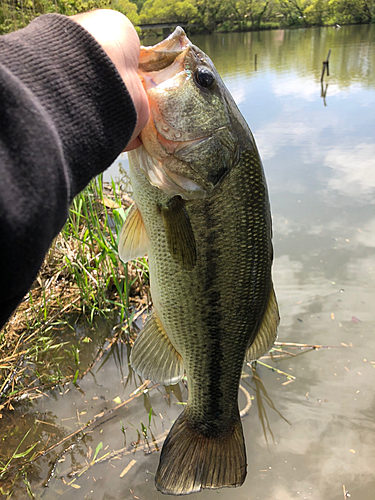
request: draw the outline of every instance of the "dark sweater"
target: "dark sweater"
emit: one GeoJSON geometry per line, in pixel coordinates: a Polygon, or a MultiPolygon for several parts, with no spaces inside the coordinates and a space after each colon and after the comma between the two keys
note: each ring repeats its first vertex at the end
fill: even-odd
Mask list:
{"type": "Polygon", "coordinates": [[[50,244],[66,221],[69,205],[74,197],[95,176],[107,168],[128,143],[136,123],[136,112],[129,94],[118,72],[102,48],[90,34],[79,25],[67,17],[51,14],[36,19],[28,27],[0,38],[0,293],[0,329],[31,286],[50,244]]]}

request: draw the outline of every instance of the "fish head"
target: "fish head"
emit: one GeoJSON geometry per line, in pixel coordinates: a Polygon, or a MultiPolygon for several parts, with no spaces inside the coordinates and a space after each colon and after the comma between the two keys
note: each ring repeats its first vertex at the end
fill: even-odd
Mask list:
{"type": "Polygon", "coordinates": [[[209,57],[190,42],[182,28],[178,28],[167,39],[152,47],[141,47],[139,74],[148,96],[150,107],[150,119],[141,133],[143,146],[138,153],[138,160],[150,183],[158,187],[171,196],[178,195],[185,199],[203,198],[211,195],[238,161],[245,137],[252,137],[247,125],[209,57]]]}

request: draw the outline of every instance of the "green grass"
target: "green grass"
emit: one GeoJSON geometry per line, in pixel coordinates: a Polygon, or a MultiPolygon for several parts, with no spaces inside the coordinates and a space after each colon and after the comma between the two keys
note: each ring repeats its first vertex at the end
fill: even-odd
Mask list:
{"type": "Polygon", "coordinates": [[[114,183],[105,186],[100,175],[73,200],[68,219],[63,229],[52,245],[33,287],[10,321],[0,332],[0,405],[5,399],[8,403],[22,393],[36,376],[36,386],[65,382],[67,375],[60,372],[60,361],[68,355],[75,368],[70,377],[77,381],[81,348],[88,348],[80,340],[73,337],[68,349],[62,349],[64,343],[59,336],[59,331],[71,328],[74,335],[74,324],[78,318],[84,318],[93,329],[97,319],[111,317],[115,324],[121,325],[129,331],[135,310],[149,300],[148,284],[149,280],[147,257],[127,265],[120,261],[117,248],[120,230],[130,208],[130,198],[120,193],[114,183]],[[28,368],[24,369],[24,360],[28,360],[28,368]]]}

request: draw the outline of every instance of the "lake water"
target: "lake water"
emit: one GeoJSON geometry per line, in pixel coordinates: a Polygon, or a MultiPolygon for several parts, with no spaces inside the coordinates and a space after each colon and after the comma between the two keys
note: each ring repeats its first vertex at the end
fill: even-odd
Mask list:
{"type": "MultiPolygon", "coordinates": [[[[272,207],[275,251],[274,280],[281,316],[278,341],[332,346],[277,361],[264,361],[296,378],[290,382],[285,376],[258,365],[256,376],[246,367],[243,385],[254,398],[252,407],[243,422],[248,458],[248,476],[242,488],[199,492],[199,500],[292,500],[296,499],[333,500],[353,499],[371,500],[375,498],[375,96],[375,26],[352,26],[339,29],[329,28],[197,36],[191,39],[211,57],[253,132],[264,164],[272,207]],[[324,77],[323,94],[320,80],[322,65],[330,48],[330,75],[324,77]]],[[[159,458],[159,452],[149,453],[142,434],[142,425],[148,427],[150,407],[154,410],[148,432],[150,450],[154,450],[153,439],[162,436],[182,409],[179,403],[186,400],[186,388],[181,384],[173,388],[154,388],[115,412],[81,440],[70,440],[71,448],[61,455],[51,454],[39,460],[29,479],[36,497],[48,500],[73,495],[75,499],[125,499],[160,500],[165,497],[156,491],[153,482],[159,458]],[[97,457],[115,450],[123,450],[111,460],[104,460],[84,471],[100,441],[104,444],[97,457]],[[138,439],[139,432],[142,440],[134,453],[131,442],[138,439]],[[47,489],[42,485],[56,464],[47,489]]],[[[101,412],[125,400],[143,382],[128,369],[128,349],[120,344],[103,358],[103,362],[83,379],[79,390],[72,386],[68,392],[56,390],[36,401],[34,408],[24,415],[24,428],[37,429],[42,440],[62,438],[101,412]]],[[[97,335],[111,334],[108,325],[98,325],[97,335]]],[[[26,490],[21,488],[14,498],[25,498],[26,490]]],[[[239,405],[244,406],[245,401],[241,392],[239,405]]]]}

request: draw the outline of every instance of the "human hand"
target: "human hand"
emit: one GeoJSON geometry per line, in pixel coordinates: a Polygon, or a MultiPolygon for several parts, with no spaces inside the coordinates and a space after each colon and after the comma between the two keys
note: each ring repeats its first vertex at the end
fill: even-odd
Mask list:
{"type": "Polygon", "coordinates": [[[102,9],[72,16],[72,19],[86,29],[97,41],[102,47],[115,65],[127,88],[133,101],[137,114],[137,121],[135,129],[125,151],[129,151],[139,146],[142,143],[138,137],[141,131],[147,123],[149,115],[149,106],[147,96],[137,72],[139,63],[140,44],[138,36],[132,24],[124,15],[117,11],[111,10],[102,9]]]}

